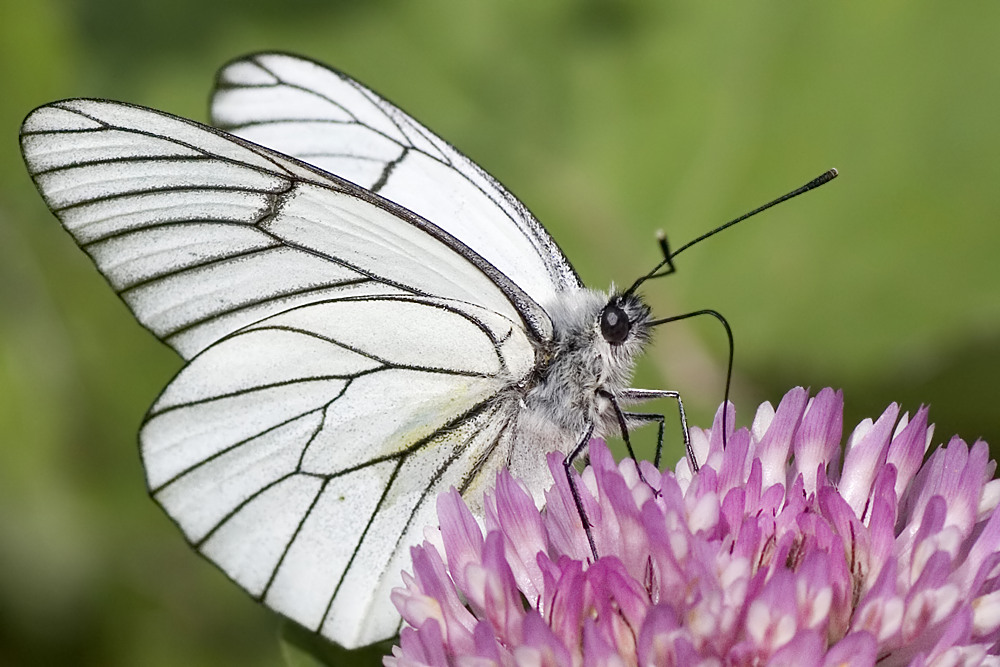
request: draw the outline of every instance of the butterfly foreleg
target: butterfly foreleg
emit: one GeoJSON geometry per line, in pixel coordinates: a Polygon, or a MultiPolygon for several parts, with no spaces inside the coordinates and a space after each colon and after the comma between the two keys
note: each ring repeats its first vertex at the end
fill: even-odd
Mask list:
{"type": "MultiPolygon", "coordinates": [[[[670,390],[654,390],[630,388],[621,392],[620,397],[623,402],[634,403],[664,398],[675,400],[677,404],[685,451],[693,471],[697,472],[699,467],[696,460],[691,443],[690,434],[682,399],[679,392],[670,390]]],[[[662,451],[664,424],[664,416],[660,414],[644,413],[625,413],[626,417],[642,420],[659,422],[659,431],[656,452],[654,458],[654,465],[659,468],[662,451]]]]}
{"type": "Polygon", "coordinates": [[[569,486],[578,513],[587,538],[595,562],[599,558],[591,529],[591,525],[585,511],[580,493],[572,474],[573,463],[582,452],[589,442],[595,428],[593,422],[587,426],[585,432],[571,452],[566,456],[563,462],[564,469],[569,486]]]}

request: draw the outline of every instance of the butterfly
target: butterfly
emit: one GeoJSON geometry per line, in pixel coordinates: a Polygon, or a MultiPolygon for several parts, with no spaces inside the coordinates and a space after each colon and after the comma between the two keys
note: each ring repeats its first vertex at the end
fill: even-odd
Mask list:
{"type": "Polygon", "coordinates": [[[586,288],[555,242],[524,205],[486,172],[391,103],[344,74],[295,55],[262,52],[232,61],[219,71],[211,105],[211,126],[122,102],[75,98],[38,107],[23,122],[20,145],[29,172],[46,203],[141,323],[187,362],[147,411],[139,435],[147,487],[192,545],[255,598],[281,614],[348,648],[393,636],[401,624],[389,594],[426,526],[436,523],[435,496],[454,485],[475,508],[499,467],[506,466],[541,500],[549,480],[545,454],[558,449],[572,461],[592,436],[626,433],[631,426],[658,421],[662,441],[663,415],[626,412],[622,406],[664,396],[681,402],[676,392],[630,388],[632,367],[657,322],[634,289],[604,293],[586,288]]]}

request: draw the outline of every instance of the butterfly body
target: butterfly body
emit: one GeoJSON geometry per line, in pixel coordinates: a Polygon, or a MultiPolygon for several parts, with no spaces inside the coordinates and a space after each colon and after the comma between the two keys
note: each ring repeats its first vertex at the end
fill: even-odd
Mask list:
{"type": "Polygon", "coordinates": [[[529,391],[526,398],[528,410],[541,413],[561,428],[574,446],[590,424],[595,426],[595,436],[610,435],[618,429],[617,421],[608,404],[607,395],[619,396],[629,386],[635,362],[648,338],[649,309],[635,296],[625,300],[629,310],[626,314],[632,330],[623,342],[610,343],[601,332],[601,315],[609,305],[624,300],[613,293],[609,295],[591,290],[579,290],[549,304],[546,309],[552,319],[554,333],[548,363],[540,368],[538,381],[529,391]]]}
{"type": "MultiPolygon", "coordinates": [[[[627,391],[635,362],[648,338],[649,309],[635,296],[623,297],[587,289],[566,291],[545,307],[551,318],[553,335],[546,347],[537,350],[535,370],[526,378],[512,386],[497,402],[517,407],[505,410],[509,420],[498,446],[500,451],[488,473],[480,476],[485,480],[490,479],[498,464],[506,466],[533,491],[538,503],[544,502],[540,491],[548,487],[547,454],[553,450],[568,454],[590,437],[601,437],[620,433],[620,425],[611,403],[612,397],[628,402],[627,391]],[[625,304],[631,328],[626,340],[612,345],[601,332],[601,316],[610,304],[625,304]]],[[[468,493],[468,501],[473,508],[479,507],[480,494],[468,493]]]]}
{"type": "Polygon", "coordinates": [[[592,434],[606,435],[638,421],[618,406],[670,394],[629,389],[632,366],[649,335],[649,310],[636,295],[587,290],[553,240],[520,202],[475,164],[387,101],[344,74],[287,54],[258,54],[231,62],[220,73],[212,107],[214,128],[134,105],[100,100],[66,100],[37,108],[23,122],[21,144],[26,164],[44,200],[144,326],[183,357],[186,364],[151,406],[140,430],[141,454],[151,495],[178,525],[190,543],[259,601],[344,646],[359,646],[394,634],[401,622],[388,597],[415,544],[435,521],[435,494],[454,486],[476,502],[500,466],[508,465],[539,496],[548,481],[545,453],[574,450],[592,434]]]}

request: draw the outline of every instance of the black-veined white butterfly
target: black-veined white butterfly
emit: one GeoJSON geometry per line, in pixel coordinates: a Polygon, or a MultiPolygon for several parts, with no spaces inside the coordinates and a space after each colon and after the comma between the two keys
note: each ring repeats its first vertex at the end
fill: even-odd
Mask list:
{"type": "Polygon", "coordinates": [[[633,289],[608,295],[586,289],[553,240],[522,204],[483,170],[393,105],[349,77],[313,62],[285,54],[258,54],[230,62],[219,74],[211,108],[213,127],[120,102],[76,98],[39,107],[24,120],[20,143],[29,170],[46,202],[142,324],[188,361],[151,407],[140,430],[141,453],[151,494],[179,526],[190,543],[253,596],[293,620],[351,648],[394,635],[401,620],[388,599],[412,546],[435,519],[435,494],[455,485],[475,504],[499,466],[508,466],[537,493],[546,486],[545,454],[555,449],[570,453],[590,438],[645,421],[660,421],[661,416],[624,413],[618,406],[677,393],[628,388],[632,367],[654,321],[633,289]]]}

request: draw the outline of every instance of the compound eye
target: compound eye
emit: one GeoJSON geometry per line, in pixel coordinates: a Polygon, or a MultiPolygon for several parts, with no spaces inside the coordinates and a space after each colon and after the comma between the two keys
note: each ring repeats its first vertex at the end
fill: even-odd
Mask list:
{"type": "Polygon", "coordinates": [[[605,306],[601,318],[601,326],[602,334],[606,341],[614,345],[621,344],[626,340],[631,328],[631,324],[626,313],[616,304],[612,302],[605,306]]]}

